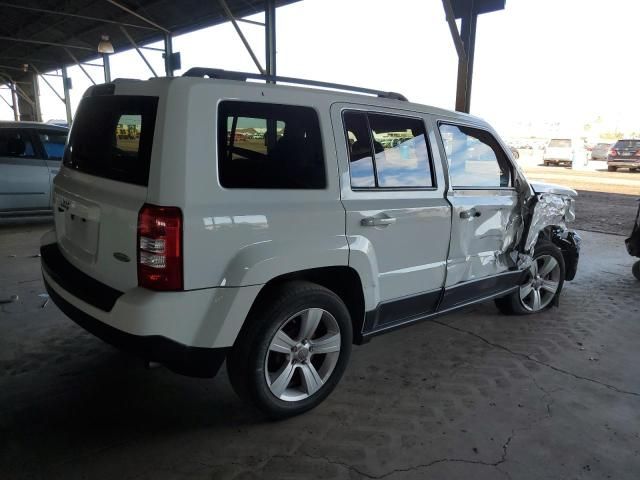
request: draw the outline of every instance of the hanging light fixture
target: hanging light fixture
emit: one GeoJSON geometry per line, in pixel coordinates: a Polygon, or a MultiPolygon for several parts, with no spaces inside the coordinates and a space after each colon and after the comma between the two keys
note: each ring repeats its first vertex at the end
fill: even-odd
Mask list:
{"type": "Polygon", "coordinates": [[[98,52],[104,54],[113,54],[114,52],[114,48],[110,40],[108,35],[102,35],[101,40],[98,45],[98,52]]]}

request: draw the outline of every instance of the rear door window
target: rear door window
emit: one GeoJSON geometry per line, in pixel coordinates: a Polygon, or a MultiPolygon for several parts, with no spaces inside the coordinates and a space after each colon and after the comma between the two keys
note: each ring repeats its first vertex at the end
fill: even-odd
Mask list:
{"type": "Polygon", "coordinates": [[[314,109],[307,107],[262,103],[226,101],[219,105],[218,140],[218,161],[219,179],[222,186],[226,188],[287,189],[323,189],[326,185],[326,178],[322,145],[318,116],[314,109]]]}
{"type": "Polygon", "coordinates": [[[430,188],[434,186],[431,163],[425,133],[424,123],[421,119],[387,114],[346,111],[343,115],[346,136],[349,152],[351,184],[352,188],[430,188]]]}
{"type": "Polygon", "coordinates": [[[64,166],[93,175],[114,180],[146,186],[148,182],[152,144],[155,126],[158,98],[143,96],[96,96],[83,99],[74,120],[68,144],[64,156],[64,166]]]}
{"type": "Polygon", "coordinates": [[[36,155],[30,135],[27,131],[16,129],[0,129],[0,157],[25,158],[36,158],[36,155]]]}
{"type": "Polygon", "coordinates": [[[39,138],[47,159],[52,160],[61,160],[63,157],[65,145],[67,138],[67,132],[50,131],[48,132],[39,132],[39,138]]]}

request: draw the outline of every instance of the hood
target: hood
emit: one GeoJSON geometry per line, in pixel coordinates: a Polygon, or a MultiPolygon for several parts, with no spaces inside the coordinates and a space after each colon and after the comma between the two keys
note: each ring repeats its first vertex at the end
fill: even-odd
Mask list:
{"type": "Polygon", "coordinates": [[[531,186],[536,194],[543,193],[565,195],[575,198],[578,196],[578,193],[574,190],[568,187],[563,186],[550,183],[538,182],[529,182],[531,186]]]}

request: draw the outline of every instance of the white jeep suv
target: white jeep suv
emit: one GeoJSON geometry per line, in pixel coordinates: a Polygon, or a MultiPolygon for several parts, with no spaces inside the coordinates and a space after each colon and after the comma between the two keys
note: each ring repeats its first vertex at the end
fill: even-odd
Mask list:
{"type": "Polygon", "coordinates": [[[537,313],[556,303],[564,282],[575,275],[580,245],[578,237],[564,225],[573,218],[574,190],[529,183],[492,127],[476,117],[410,103],[400,95],[333,84],[259,76],[263,80],[326,86],[332,90],[245,81],[255,75],[195,68],[182,77],[117,81],[89,88],[81,102],[65,150],[63,166],[54,183],[55,229],[43,236],[41,251],[44,282],[53,301],[75,322],[107,342],[183,374],[213,377],[225,359],[234,389],[274,418],[306,412],[328,396],[345,370],[353,343],[363,344],[374,336],[493,298],[502,312],[520,314],[537,313]]]}

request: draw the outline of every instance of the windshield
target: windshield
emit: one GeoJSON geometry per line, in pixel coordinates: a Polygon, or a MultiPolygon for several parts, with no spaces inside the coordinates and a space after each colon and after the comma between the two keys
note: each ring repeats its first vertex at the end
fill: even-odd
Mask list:
{"type": "Polygon", "coordinates": [[[554,148],[571,148],[571,140],[569,139],[551,139],[548,146],[554,148]]]}

